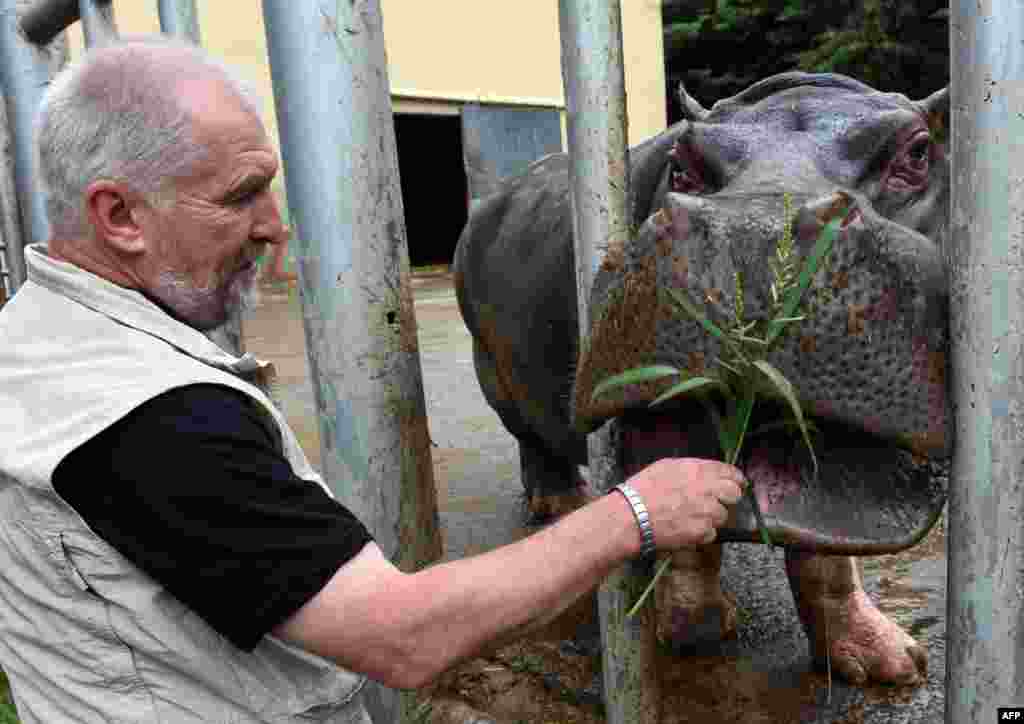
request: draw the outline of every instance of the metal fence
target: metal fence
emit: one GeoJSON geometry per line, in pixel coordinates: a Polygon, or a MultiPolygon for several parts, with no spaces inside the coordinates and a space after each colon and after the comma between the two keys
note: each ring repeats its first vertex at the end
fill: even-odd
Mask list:
{"type": "MultiPolygon", "coordinates": [[[[338,498],[364,522],[386,555],[400,567],[411,571],[441,557],[441,545],[401,200],[379,2],[341,3],[334,10],[287,0],[265,0],[264,12],[293,223],[302,245],[297,257],[308,350],[321,429],[323,475],[338,498]],[[336,29],[366,28],[360,38],[336,29]],[[351,114],[337,114],[338,105],[353,109],[351,114]],[[355,157],[368,160],[353,168],[351,162],[355,157]],[[356,147],[368,149],[365,154],[349,154],[356,147]]],[[[25,278],[23,247],[47,239],[47,221],[36,186],[32,160],[33,126],[43,90],[64,59],[60,37],[67,27],[81,19],[87,46],[98,46],[118,36],[110,0],[0,0],[0,74],[8,112],[17,202],[11,203],[20,231],[4,224],[2,266],[5,289],[14,294],[25,278]]],[[[200,31],[195,0],[159,0],[161,31],[199,41],[200,31]]],[[[364,688],[368,708],[377,724],[398,721],[411,699],[373,683],[364,688]]],[[[225,348],[241,352],[241,327],[237,317],[212,337],[225,348]]]]}
{"type": "MultiPolygon", "coordinates": [[[[397,174],[379,0],[339,3],[335,10],[283,0],[263,1],[289,193],[302,247],[297,257],[326,463],[325,477],[382,542],[385,552],[408,567],[421,565],[438,554],[437,531],[410,529],[417,505],[435,509],[432,479],[415,479],[415,470],[430,470],[425,408],[408,277],[408,259],[397,174]],[[373,32],[337,34],[336,30],[366,26],[373,32]],[[369,376],[355,360],[376,360],[369,376]],[[356,241],[374,254],[352,255],[356,241]],[[355,267],[354,257],[366,258],[371,267],[355,267]],[[416,540],[416,545],[400,550],[399,540],[416,540]],[[370,149],[365,155],[348,152],[353,146],[370,149]]],[[[1024,642],[1019,624],[1024,612],[1024,539],[1019,515],[1024,505],[1021,341],[1024,335],[1020,232],[1023,100],[1020,9],[1016,3],[959,1],[952,6],[954,201],[951,267],[958,447],[951,493],[947,721],[956,724],[994,720],[994,706],[1024,705],[1024,642]]],[[[0,305],[24,282],[23,244],[46,239],[46,222],[34,184],[30,155],[32,121],[43,87],[64,56],[57,35],[80,18],[89,44],[98,44],[116,35],[111,4],[97,0],[1,0],[0,5],[0,66],[13,152],[13,174],[1,174],[0,305]]],[[[580,289],[589,289],[588,243],[608,237],[609,229],[587,229],[596,215],[580,203],[585,183],[626,188],[619,176],[626,165],[624,106],[604,119],[602,109],[620,108],[622,72],[619,0],[562,0],[563,55],[573,169],[580,289]],[[601,157],[608,167],[586,166],[601,157]]],[[[625,640],[606,625],[606,670],[639,676],[646,645],[635,631],[625,640]],[[608,651],[630,651],[631,660],[615,660],[608,651]]],[[[639,677],[629,693],[606,685],[610,721],[642,721],[650,683],[639,677]]],[[[163,31],[200,39],[194,0],[159,0],[163,31]]],[[[395,696],[383,690],[371,697],[377,724],[401,717],[395,696]]],[[[624,196],[592,188],[588,197],[613,210],[627,202],[624,196]]],[[[604,486],[614,483],[615,469],[608,468],[604,486]]],[[[605,610],[615,612],[621,603],[605,600],[605,610]]],[[[623,214],[596,214],[612,221],[623,214]]],[[[595,459],[608,458],[597,445],[595,459]]]]}

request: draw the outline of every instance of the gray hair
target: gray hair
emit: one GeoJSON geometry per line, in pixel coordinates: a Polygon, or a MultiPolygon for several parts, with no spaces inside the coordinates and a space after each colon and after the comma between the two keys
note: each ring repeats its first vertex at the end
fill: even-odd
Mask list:
{"type": "Polygon", "coordinates": [[[88,184],[104,178],[126,183],[154,204],[162,204],[176,181],[207,156],[207,149],[196,139],[191,116],[173,90],[177,79],[190,76],[220,79],[235,92],[246,108],[259,117],[261,104],[252,87],[229,68],[192,44],[162,36],[123,40],[88,51],[81,60],[57,74],[44,95],[36,125],[35,151],[38,176],[52,233],[73,236],[88,233],[83,200],[88,184]]]}

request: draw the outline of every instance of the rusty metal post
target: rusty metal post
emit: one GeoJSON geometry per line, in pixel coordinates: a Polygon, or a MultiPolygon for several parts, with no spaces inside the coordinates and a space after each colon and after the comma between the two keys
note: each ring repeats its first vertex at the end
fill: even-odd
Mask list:
{"type": "Polygon", "coordinates": [[[1010,0],[977,3],[973,0],[956,0],[951,7],[951,96],[953,149],[952,222],[950,253],[953,393],[956,413],[956,443],[948,513],[947,681],[946,722],[953,724],[996,721],[996,707],[1024,706],[1024,453],[1024,247],[1021,234],[1024,213],[1024,6],[1010,0]]]}
{"type": "Polygon", "coordinates": [[[187,38],[197,45],[201,45],[201,39],[198,15],[195,0],[159,0],[158,9],[161,29],[164,34],[187,38]]]}
{"type": "Polygon", "coordinates": [[[8,122],[6,105],[0,102],[0,145],[3,149],[2,160],[0,164],[0,306],[1,308],[25,279],[22,226],[20,217],[14,167],[14,147],[11,141],[11,130],[8,122]],[[19,264],[15,273],[14,263],[19,264]]]}
{"type": "Polygon", "coordinates": [[[88,48],[108,43],[116,39],[118,35],[114,18],[113,8],[111,0],[79,0],[79,11],[85,44],[88,48]]]}
{"type": "MultiPolygon", "coordinates": [[[[560,0],[560,16],[563,77],[567,100],[578,306],[581,348],[589,343],[590,318],[589,303],[594,277],[609,242],[629,237],[631,217],[626,103],[619,0],[560,0]]],[[[640,616],[629,620],[624,615],[643,588],[649,574],[648,567],[631,562],[607,578],[598,595],[602,631],[604,691],[608,724],[656,724],[660,716],[660,697],[655,661],[656,646],[652,603],[648,603],[640,616]]],[[[602,493],[624,480],[616,438],[614,422],[588,437],[590,479],[602,493]]]]}
{"type": "MultiPolygon", "coordinates": [[[[67,45],[65,39],[57,38],[63,27],[50,34],[45,45],[28,40],[21,27],[19,12],[31,10],[34,3],[27,0],[0,0],[0,78],[6,103],[7,119],[13,156],[14,179],[20,210],[21,238],[6,240],[12,282],[15,290],[23,283],[25,276],[23,245],[47,240],[49,228],[41,195],[36,190],[33,148],[35,119],[45,86],[67,59],[67,45]]],[[[5,232],[13,225],[5,223],[5,232]]]]}
{"type": "MultiPolygon", "coordinates": [[[[439,558],[441,549],[403,211],[380,4],[379,0],[357,0],[327,4],[264,0],[265,21],[289,202],[296,231],[299,281],[309,362],[320,419],[324,476],[339,499],[367,525],[385,554],[403,570],[413,570],[439,558]]],[[[399,697],[385,688],[373,687],[366,699],[376,724],[397,720],[399,697]]]]}

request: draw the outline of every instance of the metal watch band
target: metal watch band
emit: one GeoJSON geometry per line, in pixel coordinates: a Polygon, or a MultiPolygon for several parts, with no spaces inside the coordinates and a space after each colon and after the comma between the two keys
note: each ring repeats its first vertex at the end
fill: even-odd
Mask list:
{"type": "Polygon", "coordinates": [[[641,538],[641,545],[640,556],[644,558],[653,557],[656,551],[653,528],[651,524],[649,514],[641,496],[629,483],[621,483],[612,488],[622,494],[630,505],[640,530],[641,538]]]}

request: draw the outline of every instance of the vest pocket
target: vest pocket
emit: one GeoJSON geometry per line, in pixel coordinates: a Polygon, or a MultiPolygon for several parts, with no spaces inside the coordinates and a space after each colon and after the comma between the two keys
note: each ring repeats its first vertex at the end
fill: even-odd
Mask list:
{"type": "MultiPolygon", "coordinates": [[[[84,663],[92,660],[89,670],[104,686],[120,692],[123,696],[138,696],[137,705],[147,706],[143,683],[137,672],[131,650],[117,633],[110,619],[109,602],[93,587],[83,569],[81,556],[95,555],[75,545],[66,533],[60,533],[58,540],[61,559],[67,578],[76,589],[65,610],[74,609],[75,623],[83,628],[88,635],[74,651],[68,653],[69,657],[84,663]]],[[[72,646],[72,638],[66,644],[72,646]]]]}
{"type": "Polygon", "coordinates": [[[343,669],[329,661],[268,634],[251,653],[240,652],[234,661],[239,679],[243,682],[254,710],[262,713],[274,722],[296,721],[341,724],[361,724],[368,721],[365,717],[360,692],[365,682],[365,677],[343,669]]]}

